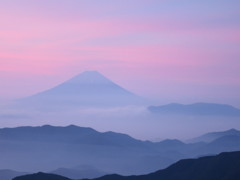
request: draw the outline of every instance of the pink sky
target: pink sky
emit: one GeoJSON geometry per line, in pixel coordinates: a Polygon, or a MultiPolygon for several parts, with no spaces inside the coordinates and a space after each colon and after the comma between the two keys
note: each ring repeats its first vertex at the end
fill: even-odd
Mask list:
{"type": "Polygon", "coordinates": [[[24,97],[49,88],[68,79],[77,74],[87,70],[97,70],[117,83],[130,90],[143,96],[159,99],[159,104],[170,102],[190,103],[198,101],[226,103],[240,107],[240,69],[240,15],[239,10],[240,2],[235,0],[191,1],[184,0],[180,3],[176,0],[169,1],[163,0],[117,0],[113,1],[101,0],[96,1],[90,0],[3,0],[0,4],[0,99],[24,97]]]}

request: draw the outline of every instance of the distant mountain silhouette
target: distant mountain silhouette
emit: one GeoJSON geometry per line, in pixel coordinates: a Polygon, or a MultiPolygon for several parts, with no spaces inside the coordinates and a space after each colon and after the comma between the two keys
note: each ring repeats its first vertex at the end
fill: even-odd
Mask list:
{"type": "Polygon", "coordinates": [[[119,146],[123,147],[127,146],[129,147],[134,146],[143,146],[142,141],[133,138],[125,134],[111,132],[107,132],[101,133],[91,128],[81,127],[76,126],[72,125],[65,127],[61,127],[46,125],[42,126],[36,127],[28,127],[6,128],[0,129],[0,140],[16,141],[45,142],[59,143],[78,144],[87,144],[111,146],[119,146]]]}
{"type": "Polygon", "coordinates": [[[26,98],[19,100],[19,106],[24,106],[45,110],[52,109],[88,107],[109,107],[134,105],[138,105],[144,103],[144,99],[121,87],[115,83],[108,79],[98,72],[94,71],[86,71],[59,85],[53,88],[26,98]]]}
{"type": "MultiPolygon", "coordinates": [[[[240,152],[222,153],[216,156],[203,157],[196,159],[189,159],[181,160],[165,169],[157,171],[153,173],[145,175],[135,176],[127,176],[113,175],[109,175],[94,179],[95,180],[235,180],[240,179],[240,152]]],[[[39,173],[31,175],[19,177],[12,180],[42,180],[42,179],[46,180],[50,180],[47,178],[53,175],[39,173]]],[[[66,180],[62,177],[57,177],[57,176],[51,179],[52,180],[66,180]]]]}
{"type": "Polygon", "coordinates": [[[169,149],[170,150],[176,149],[178,150],[184,148],[188,147],[186,146],[188,145],[184,143],[179,140],[172,140],[166,139],[168,140],[159,141],[161,142],[156,142],[155,145],[157,147],[161,150],[162,149],[165,151],[169,149]]]}
{"type": "Polygon", "coordinates": [[[181,115],[188,115],[207,116],[240,116],[240,109],[238,109],[232,106],[224,104],[204,103],[198,103],[186,105],[174,103],[170,104],[169,104],[161,106],[151,106],[148,108],[150,112],[161,114],[181,115]]]}
{"type": "MultiPolygon", "coordinates": [[[[135,139],[125,134],[110,132],[106,132],[102,133],[90,128],[85,128],[71,125],[66,127],[57,127],[47,125],[39,127],[29,127],[7,128],[0,129],[0,157],[1,161],[0,166],[1,169],[8,167],[11,169],[16,169],[29,172],[39,171],[49,172],[60,167],[75,167],[87,164],[101,170],[100,172],[112,172],[124,175],[136,174],[143,174],[151,172],[161,168],[165,168],[171,164],[183,158],[190,158],[223,152],[240,150],[240,143],[239,136],[224,136],[209,143],[184,143],[178,140],[166,140],[158,142],[143,141],[135,139]]],[[[71,169],[59,169],[55,171],[62,175],[75,175],[80,171],[71,169]]],[[[83,172],[94,172],[93,168],[86,168],[83,172]]]]}
{"type": "Polygon", "coordinates": [[[217,153],[229,151],[236,151],[240,150],[240,136],[236,135],[226,135],[228,136],[223,136],[213,141],[205,146],[201,148],[201,152],[204,152],[204,149],[206,153],[217,153]]]}
{"type": "Polygon", "coordinates": [[[239,131],[235,129],[230,129],[230,130],[219,132],[213,132],[205,134],[199,137],[194,138],[187,141],[188,142],[194,143],[197,142],[208,142],[208,143],[213,141],[221,137],[225,136],[229,136],[233,135],[240,136],[240,131],[239,131]]]}
{"type": "Polygon", "coordinates": [[[7,169],[3,169],[1,170],[0,171],[0,180],[11,180],[16,177],[19,176],[23,176],[21,175],[29,174],[24,172],[19,172],[7,169]]]}
{"type": "Polygon", "coordinates": [[[12,169],[18,169],[32,171],[40,170],[46,172],[59,167],[72,167],[80,165],[88,164],[97,168],[104,172],[116,172],[125,174],[145,172],[148,172],[156,167],[160,167],[168,165],[170,163],[175,162],[175,159],[160,158],[162,160],[147,167],[143,166],[137,162],[147,161],[143,158],[150,156],[154,156],[158,153],[152,142],[146,142],[135,139],[127,135],[119,133],[109,132],[100,133],[90,128],[84,128],[71,125],[66,127],[57,127],[46,125],[47,126],[35,127],[29,127],[7,128],[0,129],[0,156],[1,161],[0,168],[9,167],[12,169]]]}

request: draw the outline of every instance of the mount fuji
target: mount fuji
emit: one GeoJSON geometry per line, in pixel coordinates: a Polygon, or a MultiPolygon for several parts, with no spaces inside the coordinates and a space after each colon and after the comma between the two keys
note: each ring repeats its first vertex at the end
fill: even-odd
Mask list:
{"type": "Polygon", "coordinates": [[[34,107],[39,109],[60,108],[64,108],[96,107],[117,107],[133,105],[140,105],[145,103],[145,99],[121,87],[98,72],[96,71],[86,71],[59,85],[53,88],[39,93],[29,97],[24,98],[20,100],[20,104],[24,106],[34,107]]]}

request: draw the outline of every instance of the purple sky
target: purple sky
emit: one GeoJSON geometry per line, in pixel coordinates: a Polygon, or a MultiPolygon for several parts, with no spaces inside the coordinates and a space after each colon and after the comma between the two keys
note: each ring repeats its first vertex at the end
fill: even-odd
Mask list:
{"type": "Polygon", "coordinates": [[[97,70],[124,87],[140,95],[158,99],[159,104],[171,102],[188,103],[199,101],[209,102],[226,103],[240,107],[240,19],[240,0],[181,0],[53,0],[0,0],[0,99],[23,97],[49,88],[68,79],[77,74],[87,70],[97,70]]]}

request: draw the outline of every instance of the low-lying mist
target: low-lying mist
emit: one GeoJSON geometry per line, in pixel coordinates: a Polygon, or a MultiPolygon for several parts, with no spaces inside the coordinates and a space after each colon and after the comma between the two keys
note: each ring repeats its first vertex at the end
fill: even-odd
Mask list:
{"type": "Polygon", "coordinates": [[[57,126],[66,126],[72,124],[84,127],[90,127],[102,132],[107,131],[111,131],[124,133],[138,139],[157,141],[165,139],[179,139],[184,140],[195,137],[208,132],[227,130],[233,128],[240,129],[240,117],[197,116],[173,115],[166,115],[154,114],[148,111],[147,107],[139,106],[127,106],[129,107],[109,108],[85,108],[70,110],[52,111],[44,112],[35,110],[13,109],[2,108],[0,111],[1,128],[6,127],[29,126],[39,126],[47,124],[57,126]]]}

